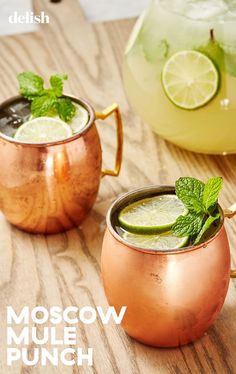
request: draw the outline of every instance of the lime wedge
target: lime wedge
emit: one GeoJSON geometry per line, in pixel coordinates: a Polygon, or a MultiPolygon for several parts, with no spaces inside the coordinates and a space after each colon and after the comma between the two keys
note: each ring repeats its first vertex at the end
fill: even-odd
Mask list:
{"type": "Polygon", "coordinates": [[[15,135],[15,139],[26,142],[35,143],[44,143],[62,140],[68,138],[72,135],[72,131],[70,126],[61,120],[49,117],[40,117],[29,121],[20,126],[17,131],[15,135]]]}
{"type": "Polygon", "coordinates": [[[150,198],[146,198],[138,201],[129,205],[123,209],[120,213],[118,218],[119,222],[122,227],[130,232],[139,233],[149,234],[153,233],[157,233],[169,230],[179,216],[187,214],[187,210],[183,203],[178,199],[176,195],[170,195],[161,195],[150,198]]]}
{"type": "Polygon", "coordinates": [[[126,232],[124,232],[122,236],[124,240],[131,244],[144,249],[165,250],[176,249],[181,248],[187,245],[188,241],[188,237],[184,237],[180,238],[174,235],[169,231],[170,232],[167,232],[155,235],[143,235],[126,232]]]}
{"type": "Polygon", "coordinates": [[[169,99],[176,105],[185,109],[196,109],[206,104],[214,97],[217,92],[219,84],[219,74],[213,62],[204,54],[193,50],[182,51],[175,54],[167,61],[163,69],[162,78],[163,87],[169,99]]]}

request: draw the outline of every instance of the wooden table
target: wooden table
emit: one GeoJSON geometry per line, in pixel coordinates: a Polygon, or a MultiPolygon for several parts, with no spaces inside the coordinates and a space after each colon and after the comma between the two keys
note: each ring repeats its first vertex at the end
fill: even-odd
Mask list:
{"type": "MultiPolygon", "coordinates": [[[[80,8],[78,0],[67,0],[54,5],[47,0],[39,0],[34,2],[36,11],[44,10],[51,18],[51,25],[43,25],[38,33],[0,38],[1,51],[0,90],[1,101],[17,93],[16,74],[24,70],[33,70],[47,78],[54,72],[67,72],[70,78],[67,84],[66,91],[89,99],[97,110],[101,110],[111,103],[116,101],[120,104],[124,121],[125,143],[123,166],[119,178],[106,177],[102,181],[97,202],[88,218],[81,227],[60,235],[50,236],[35,236],[24,233],[9,225],[1,214],[0,219],[0,309],[1,317],[0,332],[1,340],[0,351],[1,359],[0,374],[53,373],[141,374],[192,373],[236,373],[236,297],[235,282],[231,281],[227,298],[223,310],[214,326],[206,333],[204,337],[193,344],[177,349],[153,349],[140,344],[131,339],[118,327],[111,323],[106,326],[96,323],[92,325],[81,325],[79,331],[81,347],[94,347],[94,365],[92,369],[87,366],[77,369],[60,365],[57,369],[50,366],[46,368],[24,368],[20,362],[12,368],[6,366],[6,305],[12,305],[16,310],[26,305],[32,308],[37,305],[48,307],[55,305],[64,307],[76,304],[79,308],[85,305],[107,307],[100,275],[100,260],[102,241],[105,225],[105,214],[112,200],[119,194],[132,188],[157,183],[173,184],[179,176],[189,175],[205,179],[213,175],[222,175],[224,179],[224,192],[221,197],[221,204],[226,207],[236,200],[236,156],[209,156],[189,153],[167,143],[154,134],[147,125],[134,115],[125,97],[121,76],[121,65],[124,46],[135,20],[120,21],[104,24],[90,24],[86,22],[80,8]]],[[[98,124],[103,146],[105,167],[112,166],[115,152],[115,130],[112,124],[98,124]]],[[[232,262],[236,264],[235,240],[236,234],[236,222],[228,222],[227,227],[232,248],[232,262]]]]}

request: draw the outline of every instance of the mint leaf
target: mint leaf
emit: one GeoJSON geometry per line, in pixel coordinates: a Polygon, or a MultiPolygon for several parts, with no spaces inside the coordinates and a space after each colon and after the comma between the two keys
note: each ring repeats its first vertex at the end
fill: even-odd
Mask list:
{"type": "Polygon", "coordinates": [[[199,233],[198,234],[197,238],[195,239],[194,244],[195,245],[199,244],[203,237],[203,236],[206,232],[211,226],[213,222],[220,218],[220,213],[219,213],[215,216],[209,216],[202,227],[199,233]]]}
{"type": "Polygon", "coordinates": [[[34,117],[48,116],[58,114],[61,119],[66,122],[70,122],[74,116],[76,111],[76,107],[75,106],[70,98],[63,97],[63,82],[69,78],[66,74],[55,74],[50,77],[51,88],[47,89],[44,89],[44,82],[42,78],[36,74],[32,72],[22,72],[17,77],[19,82],[20,88],[20,92],[24,97],[32,102],[31,107],[31,111],[34,117]]]}
{"type": "Polygon", "coordinates": [[[47,95],[43,95],[43,96],[36,97],[32,102],[31,107],[31,111],[34,117],[39,117],[46,116],[53,108],[56,102],[55,99],[47,95]]]}
{"type": "Polygon", "coordinates": [[[76,111],[76,107],[75,106],[69,98],[61,98],[57,100],[56,107],[60,118],[66,122],[70,122],[74,116],[76,111]]]}
{"type": "Polygon", "coordinates": [[[203,211],[203,207],[202,200],[204,189],[204,183],[194,178],[188,177],[182,177],[177,180],[175,185],[175,189],[177,197],[184,203],[186,207],[190,212],[194,212],[199,213],[203,211]]]}
{"type": "Polygon", "coordinates": [[[32,100],[34,97],[42,95],[44,92],[44,82],[42,78],[32,72],[28,71],[29,72],[24,72],[17,75],[17,77],[20,87],[20,93],[26,98],[30,100],[32,100]]]}
{"type": "Polygon", "coordinates": [[[56,96],[58,97],[62,96],[63,92],[63,81],[68,79],[68,76],[65,74],[56,74],[51,76],[50,81],[51,86],[56,96]]]}
{"type": "Polygon", "coordinates": [[[197,214],[199,215],[193,214],[189,214],[186,216],[179,216],[175,223],[172,227],[172,231],[175,235],[179,237],[183,237],[189,235],[194,235],[198,234],[201,229],[203,222],[204,218],[204,214],[197,214]]]}
{"type": "Polygon", "coordinates": [[[209,179],[205,185],[203,195],[203,203],[205,210],[206,211],[207,211],[211,208],[214,210],[218,200],[218,197],[223,185],[223,181],[222,177],[214,177],[210,179],[209,179]]]}
{"type": "Polygon", "coordinates": [[[174,234],[181,237],[189,235],[190,241],[195,245],[204,240],[207,232],[214,222],[220,218],[220,214],[217,208],[218,197],[223,185],[223,179],[220,177],[214,177],[208,180],[206,184],[194,178],[182,177],[176,183],[176,194],[190,212],[185,216],[180,216],[172,228],[174,234]]]}

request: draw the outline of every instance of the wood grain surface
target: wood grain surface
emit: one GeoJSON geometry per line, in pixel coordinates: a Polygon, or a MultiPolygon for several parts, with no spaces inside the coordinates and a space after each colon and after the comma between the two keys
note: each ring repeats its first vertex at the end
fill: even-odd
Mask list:
{"type": "MultiPolygon", "coordinates": [[[[221,196],[221,203],[224,208],[236,201],[236,156],[208,156],[189,153],[167,143],[154,134],[132,111],[125,96],[122,84],[121,68],[123,51],[125,44],[135,20],[120,21],[104,24],[88,24],[81,11],[78,0],[64,0],[56,5],[47,0],[36,0],[35,11],[43,10],[52,17],[49,25],[43,25],[37,33],[0,38],[0,99],[3,100],[17,93],[16,74],[24,70],[33,70],[47,78],[55,71],[68,73],[70,79],[66,85],[66,92],[86,98],[93,103],[95,109],[99,111],[113,102],[119,102],[123,114],[125,138],[125,147],[122,171],[119,178],[106,177],[102,181],[97,202],[93,210],[81,227],[60,235],[50,236],[34,236],[19,231],[7,223],[4,217],[0,214],[0,340],[0,374],[7,374],[65,374],[86,373],[109,374],[116,373],[129,374],[236,373],[236,298],[235,281],[231,281],[227,298],[223,310],[214,326],[199,341],[179,349],[155,349],[139,344],[127,336],[121,328],[111,323],[104,327],[98,322],[92,325],[81,325],[79,331],[80,347],[94,347],[94,365],[91,369],[86,365],[82,368],[59,365],[58,369],[52,366],[27,368],[18,363],[12,368],[6,366],[6,306],[10,305],[19,311],[25,304],[31,308],[38,305],[48,307],[55,305],[63,306],[76,305],[80,308],[86,305],[107,307],[100,275],[100,260],[102,241],[105,225],[105,214],[111,202],[118,194],[136,187],[152,184],[172,184],[180,175],[190,175],[204,179],[213,175],[222,175],[224,179],[224,190],[221,196]]],[[[103,147],[103,162],[105,167],[111,167],[114,161],[115,147],[115,126],[109,121],[98,125],[103,147]]],[[[236,236],[236,222],[230,221],[227,226],[232,252],[232,264],[236,264],[235,240],[236,236]]]]}

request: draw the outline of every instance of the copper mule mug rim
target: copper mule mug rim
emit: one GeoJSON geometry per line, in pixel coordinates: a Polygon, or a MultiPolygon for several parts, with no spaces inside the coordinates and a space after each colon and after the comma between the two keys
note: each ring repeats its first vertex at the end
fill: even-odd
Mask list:
{"type": "Polygon", "coordinates": [[[160,194],[164,193],[175,194],[175,187],[171,185],[152,185],[134,189],[125,193],[120,196],[113,202],[108,211],[106,217],[106,223],[109,231],[114,238],[130,249],[135,250],[139,252],[144,253],[155,255],[161,255],[182,254],[188,252],[197,250],[207,245],[212,241],[217,238],[224,226],[224,221],[225,215],[224,211],[218,203],[218,206],[220,211],[221,217],[219,225],[214,235],[204,242],[200,244],[196,245],[192,245],[181,248],[164,250],[158,249],[141,248],[124,240],[117,232],[114,227],[116,222],[118,225],[117,218],[117,213],[124,207],[134,202],[147,197],[151,197],[160,194]]]}
{"type": "MultiPolygon", "coordinates": [[[[6,135],[0,132],[0,139],[2,139],[15,144],[23,146],[34,147],[40,148],[43,147],[47,147],[64,144],[75,140],[79,138],[90,129],[93,124],[95,120],[95,112],[93,108],[88,101],[83,98],[78,97],[71,95],[66,94],[62,96],[69,98],[74,102],[81,105],[88,111],[89,117],[88,123],[74,135],[67,138],[61,140],[42,143],[37,143],[27,142],[21,141],[6,135]]],[[[13,103],[19,101],[30,102],[21,95],[17,95],[12,97],[11,97],[4,101],[0,105],[0,111],[13,103]]]]}

